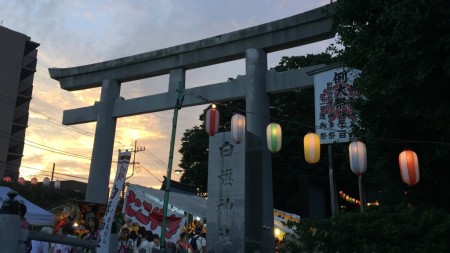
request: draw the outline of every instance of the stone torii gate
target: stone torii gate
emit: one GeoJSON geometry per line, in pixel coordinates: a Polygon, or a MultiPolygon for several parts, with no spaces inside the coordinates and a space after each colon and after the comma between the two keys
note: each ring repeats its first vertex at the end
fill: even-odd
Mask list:
{"type": "MultiPolygon", "coordinates": [[[[313,78],[307,72],[323,67],[323,65],[278,73],[267,70],[267,53],[304,45],[335,37],[335,29],[332,19],[327,14],[334,12],[334,4],[326,6],[293,16],[261,25],[173,47],[103,62],[70,68],[49,68],[51,78],[58,80],[62,89],[73,91],[102,86],[100,101],[91,106],[63,111],[63,125],[70,125],[97,121],[86,197],[86,201],[101,203],[107,203],[108,188],[117,118],[166,110],[174,109],[177,95],[177,86],[180,82],[183,92],[197,94],[211,101],[223,101],[241,98],[246,98],[246,111],[252,111],[247,116],[247,133],[252,136],[252,155],[245,158],[261,165],[259,177],[246,177],[244,184],[248,186],[256,185],[261,187],[245,187],[245,196],[265,196],[256,201],[252,199],[251,205],[245,206],[245,215],[258,216],[257,225],[253,216],[251,225],[244,221],[246,241],[265,241],[265,245],[255,245],[250,242],[245,243],[245,252],[273,252],[273,229],[262,233],[253,230],[273,223],[273,200],[271,156],[265,145],[265,129],[270,119],[267,93],[276,93],[313,86],[313,78]],[[198,87],[185,89],[185,71],[244,58],[246,62],[246,75],[235,80],[198,87]],[[169,74],[168,92],[126,100],[120,99],[120,87],[125,82],[169,74]],[[255,142],[258,147],[255,152],[255,142]]],[[[185,96],[182,107],[201,105],[207,102],[192,96],[185,96]]]]}

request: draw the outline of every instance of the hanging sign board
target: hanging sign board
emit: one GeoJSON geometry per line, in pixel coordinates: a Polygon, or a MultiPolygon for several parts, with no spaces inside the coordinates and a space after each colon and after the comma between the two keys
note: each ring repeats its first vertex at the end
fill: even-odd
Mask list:
{"type": "Polygon", "coordinates": [[[342,67],[339,67],[323,71],[314,75],[315,110],[315,124],[316,132],[320,137],[321,144],[330,144],[335,142],[342,143],[350,142],[351,125],[357,122],[357,118],[352,105],[352,101],[360,95],[353,89],[353,81],[358,75],[359,71],[342,67]]]}

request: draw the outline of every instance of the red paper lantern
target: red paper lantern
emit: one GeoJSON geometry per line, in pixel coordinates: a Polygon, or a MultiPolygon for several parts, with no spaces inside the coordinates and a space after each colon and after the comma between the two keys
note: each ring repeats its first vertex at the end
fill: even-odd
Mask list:
{"type": "Polygon", "coordinates": [[[214,105],[207,111],[206,116],[205,130],[210,136],[214,136],[218,131],[219,127],[219,116],[220,116],[219,112],[215,107],[215,105],[214,105]]]}
{"type": "Polygon", "coordinates": [[[418,183],[420,178],[419,167],[418,158],[415,152],[414,152],[410,150],[406,150],[402,152],[401,152],[399,156],[399,163],[401,175],[402,179],[404,183],[410,186],[413,186],[418,183]]]}
{"type": "Polygon", "coordinates": [[[6,175],[3,179],[4,182],[10,183],[12,181],[11,177],[7,176],[6,175]]]}

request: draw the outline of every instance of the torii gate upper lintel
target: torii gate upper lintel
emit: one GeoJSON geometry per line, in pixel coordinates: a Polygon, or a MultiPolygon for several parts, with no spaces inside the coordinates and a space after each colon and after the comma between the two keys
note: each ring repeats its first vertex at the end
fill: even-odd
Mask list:
{"type": "MultiPolygon", "coordinates": [[[[252,202],[246,207],[244,221],[245,227],[245,252],[273,252],[273,233],[267,229],[260,231],[262,227],[273,226],[273,212],[271,158],[270,153],[263,144],[255,150],[254,143],[265,143],[265,127],[270,121],[267,93],[279,92],[313,86],[313,78],[307,73],[325,66],[323,65],[280,73],[267,70],[267,53],[303,45],[335,37],[335,27],[329,14],[333,14],[335,3],[326,6],[290,17],[265,24],[198,41],[147,53],[89,65],[63,69],[49,68],[50,76],[60,82],[61,88],[71,91],[102,86],[101,99],[92,106],[64,111],[63,124],[68,125],[97,121],[86,199],[91,202],[106,203],[116,123],[116,118],[172,109],[175,105],[177,84],[181,82],[183,91],[199,95],[213,101],[220,101],[246,97],[246,110],[253,113],[247,116],[247,132],[251,137],[248,142],[253,142],[252,155],[248,160],[255,159],[261,166],[261,177],[246,177],[244,184],[259,186],[244,188],[252,192],[249,196],[265,196],[252,202]],[[212,65],[242,58],[246,58],[246,75],[233,81],[192,88],[185,90],[185,70],[212,65]],[[125,100],[119,99],[121,86],[124,82],[169,74],[169,87],[166,93],[125,100]],[[251,223],[245,219],[248,215],[252,215],[251,223]]],[[[206,102],[190,96],[186,96],[182,107],[205,104],[206,102]]]]}

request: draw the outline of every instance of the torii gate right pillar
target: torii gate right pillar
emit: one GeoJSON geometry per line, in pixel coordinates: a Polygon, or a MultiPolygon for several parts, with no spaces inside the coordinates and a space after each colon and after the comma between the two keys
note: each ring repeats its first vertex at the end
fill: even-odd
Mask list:
{"type": "Polygon", "coordinates": [[[246,112],[247,124],[245,160],[245,248],[246,252],[273,252],[274,246],[273,223],[273,198],[272,175],[272,168],[271,155],[266,146],[266,126],[270,123],[269,102],[266,90],[267,56],[263,50],[259,49],[248,49],[246,52],[246,112]]]}

